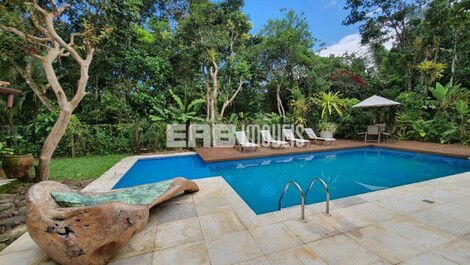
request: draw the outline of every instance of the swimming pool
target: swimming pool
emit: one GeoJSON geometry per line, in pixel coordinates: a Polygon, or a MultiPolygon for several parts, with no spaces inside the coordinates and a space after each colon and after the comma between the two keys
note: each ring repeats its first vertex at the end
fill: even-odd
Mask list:
{"type": "MultiPolygon", "coordinates": [[[[182,176],[191,179],[218,176],[222,176],[249,206],[255,213],[260,214],[278,210],[278,201],[285,185],[290,179],[299,183],[302,188],[306,189],[310,181],[315,177],[319,177],[325,180],[330,187],[331,198],[335,199],[358,194],[422,181],[464,172],[470,171],[470,160],[466,159],[441,156],[371,147],[355,149],[298,154],[222,162],[206,163],[196,155],[190,155],[138,160],[119,181],[114,188],[121,188],[160,181],[182,176]]],[[[317,185],[309,194],[305,201],[308,204],[324,201],[324,195],[321,185],[317,185]]],[[[282,203],[284,207],[300,204],[299,194],[293,189],[289,189],[282,203]]]]}

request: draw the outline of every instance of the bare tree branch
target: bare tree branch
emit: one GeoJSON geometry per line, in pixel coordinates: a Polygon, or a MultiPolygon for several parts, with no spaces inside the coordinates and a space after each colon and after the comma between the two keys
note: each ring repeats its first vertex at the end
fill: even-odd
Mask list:
{"type": "Polygon", "coordinates": [[[46,42],[51,40],[48,38],[44,38],[38,37],[28,34],[25,33],[13,27],[3,26],[5,25],[0,25],[0,28],[5,31],[12,33],[27,41],[35,43],[41,43],[46,42]]]}
{"type": "Polygon", "coordinates": [[[56,109],[54,105],[52,103],[47,97],[45,93],[49,84],[43,86],[41,90],[35,81],[32,76],[32,67],[33,63],[32,60],[28,60],[28,61],[24,69],[23,69],[17,65],[14,66],[15,70],[21,75],[31,89],[39,99],[49,111],[54,112],[56,109]]]}
{"type": "Polygon", "coordinates": [[[239,83],[238,87],[230,99],[226,100],[223,104],[220,115],[223,117],[225,112],[226,108],[231,105],[236,97],[240,92],[242,89],[245,82],[243,78],[243,76],[241,76],[239,80],[239,83]]]}
{"type": "Polygon", "coordinates": [[[59,17],[64,11],[70,7],[70,5],[69,4],[65,4],[61,7],[59,8],[55,0],[50,0],[51,3],[53,7],[54,11],[54,15],[57,17],[59,17]]]}
{"type": "Polygon", "coordinates": [[[46,17],[49,16],[49,13],[44,9],[40,6],[38,4],[36,0],[30,0],[27,2],[31,3],[32,7],[42,14],[42,15],[46,17]]]}
{"type": "Polygon", "coordinates": [[[52,39],[45,28],[42,26],[36,14],[34,13],[32,13],[31,16],[31,20],[38,31],[39,30],[45,36],[46,36],[50,39],[52,39]]]}

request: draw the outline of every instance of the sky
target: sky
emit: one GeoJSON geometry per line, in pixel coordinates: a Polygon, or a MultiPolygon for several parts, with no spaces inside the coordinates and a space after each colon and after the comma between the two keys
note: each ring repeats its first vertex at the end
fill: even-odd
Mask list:
{"type": "Polygon", "coordinates": [[[362,53],[364,50],[360,43],[361,38],[359,34],[359,25],[347,26],[342,25],[342,21],[347,17],[348,11],[343,9],[346,0],[245,0],[245,5],[244,10],[249,16],[254,26],[252,32],[257,33],[268,20],[282,17],[280,9],[284,8],[288,9],[292,9],[299,13],[303,12],[310,25],[311,31],[314,37],[326,44],[327,49],[320,52],[320,56],[327,56],[331,54],[340,55],[349,52],[357,52],[362,53]]]}

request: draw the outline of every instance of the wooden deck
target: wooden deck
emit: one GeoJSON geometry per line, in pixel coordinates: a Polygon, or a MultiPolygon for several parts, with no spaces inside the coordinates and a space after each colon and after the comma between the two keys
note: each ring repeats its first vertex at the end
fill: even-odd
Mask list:
{"type": "Polygon", "coordinates": [[[449,144],[444,144],[428,143],[413,141],[399,141],[380,143],[381,144],[373,143],[365,143],[361,141],[345,140],[338,140],[332,145],[319,145],[311,144],[305,147],[299,148],[292,147],[283,149],[273,149],[261,147],[255,152],[241,152],[233,148],[229,147],[203,148],[196,148],[197,154],[206,162],[212,162],[243,159],[261,157],[281,155],[304,153],[312,152],[336,150],[351,149],[369,146],[373,146],[382,147],[400,150],[419,152],[466,158],[470,158],[470,146],[449,144]]]}

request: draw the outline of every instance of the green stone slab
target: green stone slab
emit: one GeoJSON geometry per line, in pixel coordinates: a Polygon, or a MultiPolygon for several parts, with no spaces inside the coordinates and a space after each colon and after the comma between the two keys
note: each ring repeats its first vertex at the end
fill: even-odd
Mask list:
{"type": "Polygon", "coordinates": [[[84,195],[76,193],[66,192],[51,192],[51,195],[59,206],[64,207],[84,207],[108,203],[111,202],[120,202],[132,205],[148,205],[152,203],[169,189],[172,183],[172,179],[167,181],[162,181],[157,183],[141,185],[105,194],[93,195],[84,195]]]}

